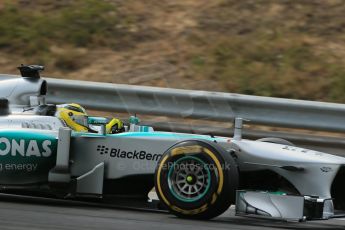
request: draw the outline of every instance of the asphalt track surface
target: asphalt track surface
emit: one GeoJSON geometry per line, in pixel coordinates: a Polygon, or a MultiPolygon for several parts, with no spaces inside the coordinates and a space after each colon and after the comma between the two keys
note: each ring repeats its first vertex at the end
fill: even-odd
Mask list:
{"type": "Polygon", "coordinates": [[[51,199],[31,198],[15,196],[0,195],[0,228],[5,230],[9,229],[24,230],[39,229],[54,229],[63,230],[80,229],[84,230],[95,229],[107,230],[108,229],[122,229],[159,230],[163,229],[174,230],[190,230],[194,228],[199,230],[214,229],[235,229],[256,229],[334,229],[345,229],[345,218],[335,219],[324,221],[312,221],[299,223],[293,222],[285,222],[234,216],[234,210],[230,209],[221,216],[210,221],[200,221],[180,219],[174,216],[164,212],[151,211],[132,208],[110,207],[106,205],[98,204],[89,204],[82,202],[67,201],[51,199]]]}

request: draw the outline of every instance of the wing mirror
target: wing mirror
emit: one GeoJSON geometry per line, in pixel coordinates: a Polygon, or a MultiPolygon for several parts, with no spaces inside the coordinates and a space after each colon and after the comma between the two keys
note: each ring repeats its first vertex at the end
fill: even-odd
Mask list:
{"type": "Polygon", "coordinates": [[[242,118],[236,117],[234,123],[234,137],[233,135],[234,140],[240,140],[238,141],[242,140],[242,136],[243,122],[245,121],[249,121],[251,120],[247,120],[242,118]]]}

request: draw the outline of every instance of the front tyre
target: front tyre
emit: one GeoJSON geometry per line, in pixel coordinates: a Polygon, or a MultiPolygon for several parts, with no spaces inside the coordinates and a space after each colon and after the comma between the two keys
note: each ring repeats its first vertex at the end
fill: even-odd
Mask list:
{"type": "Polygon", "coordinates": [[[155,186],[158,197],[167,207],[172,213],[179,217],[197,219],[210,219],[221,214],[229,208],[229,206],[235,202],[236,190],[238,186],[238,171],[236,163],[229,153],[217,144],[209,141],[193,140],[177,143],[165,152],[157,166],[155,174],[155,186]]]}

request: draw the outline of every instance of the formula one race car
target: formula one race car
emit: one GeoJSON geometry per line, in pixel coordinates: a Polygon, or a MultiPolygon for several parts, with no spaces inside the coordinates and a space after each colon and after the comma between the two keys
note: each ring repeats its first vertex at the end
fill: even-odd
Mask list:
{"type": "Polygon", "coordinates": [[[101,117],[86,117],[85,126],[99,126],[98,132],[87,132],[74,131],[52,112],[56,106],[44,104],[44,97],[47,91],[47,83],[37,74],[42,68],[38,66],[21,66],[22,78],[2,81],[0,87],[0,181],[2,192],[11,192],[20,190],[45,192],[60,197],[76,198],[81,197],[96,197],[105,199],[110,196],[125,195],[147,199],[147,195],[154,185],[160,201],[170,212],[180,217],[199,219],[210,219],[223,213],[231,204],[235,204],[237,215],[252,215],[296,220],[311,219],[326,219],[338,216],[336,210],[345,210],[345,158],[307,149],[300,148],[285,140],[273,138],[266,138],[255,141],[242,139],[242,118],[235,119],[234,138],[154,131],[152,127],[139,125],[139,120],[133,116],[121,132],[112,134],[105,131],[108,120],[101,117]]]}

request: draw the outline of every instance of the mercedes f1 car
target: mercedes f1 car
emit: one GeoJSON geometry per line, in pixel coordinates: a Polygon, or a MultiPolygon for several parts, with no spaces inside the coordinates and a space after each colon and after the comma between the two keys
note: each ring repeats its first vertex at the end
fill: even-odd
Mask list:
{"type": "Polygon", "coordinates": [[[235,119],[234,138],[213,136],[154,131],[152,127],[141,125],[136,117],[132,117],[120,132],[110,133],[106,131],[107,120],[100,117],[84,117],[85,126],[99,126],[98,132],[74,131],[60,118],[55,115],[56,105],[45,104],[44,97],[47,91],[47,82],[39,77],[40,66],[21,66],[22,78],[1,81],[0,87],[0,163],[0,187],[2,192],[8,192],[21,190],[45,192],[60,197],[76,198],[81,197],[96,197],[105,199],[110,196],[130,196],[147,198],[148,192],[154,187],[161,203],[172,213],[180,217],[199,219],[210,219],[223,213],[231,204],[235,204],[237,215],[262,216],[295,220],[312,219],[326,219],[338,216],[336,210],[345,210],[345,158],[325,153],[297,147],[285,140],[273,138],[266,138],[254,141],[242,139],[242,118],[235,119]]]}

